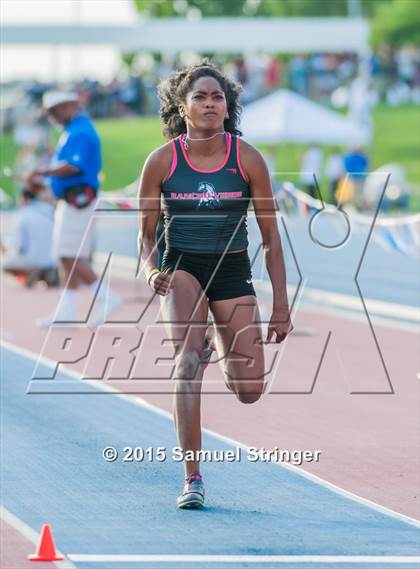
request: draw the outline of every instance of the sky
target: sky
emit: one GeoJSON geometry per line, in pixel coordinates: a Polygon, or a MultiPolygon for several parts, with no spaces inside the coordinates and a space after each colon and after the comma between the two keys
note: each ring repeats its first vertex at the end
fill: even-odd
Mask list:
{"type": "MultiPolygon", "coordinates": [[[[120,62],[119,51],[111,46],[80,46],[76,47],[64,46],[10,46],[1,44],[1,78],[2,82],[17,79],[30,79],[66,81],[83,76],[95,77],[103,81],[111,79],[118,70],[120,62]]],[[[136,23],[137,15],[132,0],[0,0],[1,25],[64,25],[78,24],[127,25],[136,23]]]]}

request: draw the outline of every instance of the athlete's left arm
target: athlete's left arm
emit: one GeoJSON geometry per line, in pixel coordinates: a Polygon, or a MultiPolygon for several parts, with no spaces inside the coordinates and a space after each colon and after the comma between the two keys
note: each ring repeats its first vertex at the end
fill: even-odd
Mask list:
{"type": "Polygon", "coordinates": [[[254,148],[241,140],[241,161],[243,169],[249,180],[251,195],[257,220],[261,233],[265,257],[265,263],[271,280],[273,292],[273,307],[266,341],[269,342],[275,333],[277,343],[281,342],[292,329],[287,295],[286,280],[286,273],[281,238],[278,230],[276,213],[277,209],[271,186],[270,177],[266,164],[261,154],[254,148]]]}

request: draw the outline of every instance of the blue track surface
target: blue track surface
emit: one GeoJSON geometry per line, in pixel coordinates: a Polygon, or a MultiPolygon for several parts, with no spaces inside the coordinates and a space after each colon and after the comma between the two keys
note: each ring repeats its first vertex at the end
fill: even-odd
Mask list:
{"type": "MultiPolygon", "coordinates": [[[[29,395],[25,393],[34,369],[34,362],[8,350],[4,350],[3,403],[3,500],[6,507],[38,532],[43,523],[51,523],[57,545],[65,554],[157,554],[394,555],[419,555],[419,533],[416,528],[361,505],[274,464],[241,462],[205,464],[203,469],[208,496],[206,510],[197,512],[177,511],[173,505],[182,485],[182,466],[169,460],[163,463],[105,463],[101,454],[104,447],[111,445],[120,450],[127,446],[163,446],[170,450],[176,443],[171,421],[149,410],[141,408],[113,395],[29,395]]],[[[179,567],[183,564],[78,564],[77,568],[98,567],[102,569],[179,567]]],[[[204,436],[204,448],[222,449],[228,446],[212,436],[204,436]]],[[[216,564],[184,564],[191,568],[220,567],[216,564]]],[[[260,567],[258,564],[235,564],[228,567],[260,567]]],[[[268,569],[280,566],[267,563],[260,566],[268,569]]],[[[410,569],[417,565],[403,565],[410,569]]]]}

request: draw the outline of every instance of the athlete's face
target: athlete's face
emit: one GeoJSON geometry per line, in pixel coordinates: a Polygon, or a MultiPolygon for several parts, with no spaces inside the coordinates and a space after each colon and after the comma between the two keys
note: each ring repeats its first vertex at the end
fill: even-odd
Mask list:
{"type": "Polygon", "coordinates": [[[205,130],[211,130],[218,129],[222,126],[227,114],[227,104],[225,94],[217,80],[212,77],[201,77],[195,81],[190,91],[187,95],[185,103],[180,109],[189,125],[193,127],[205,130]]]}

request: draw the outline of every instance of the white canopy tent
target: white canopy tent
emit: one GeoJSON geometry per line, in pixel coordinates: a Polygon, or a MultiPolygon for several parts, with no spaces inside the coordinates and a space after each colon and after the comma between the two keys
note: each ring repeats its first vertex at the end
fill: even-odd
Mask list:
{"type": "Polygon", "coordinates": [[[282,142],[311,144],[364,145],[369,143],[371,135],[369,127],[359,124],[345,116],[341,115],[288,90],[280,90],[260,99],[244,107],[241,124],[241,128],[245,139],[254,144],[276,144],[282,142]]]}

